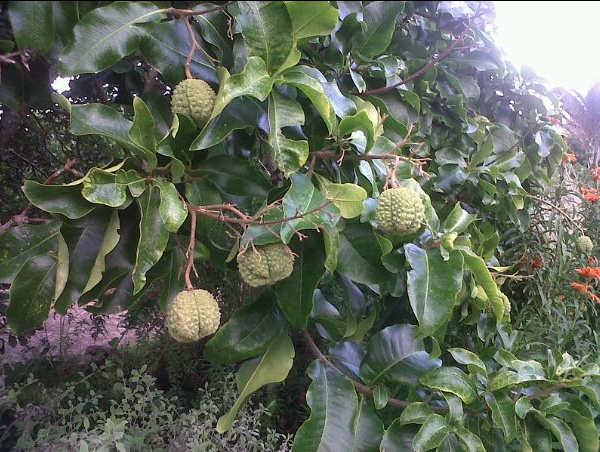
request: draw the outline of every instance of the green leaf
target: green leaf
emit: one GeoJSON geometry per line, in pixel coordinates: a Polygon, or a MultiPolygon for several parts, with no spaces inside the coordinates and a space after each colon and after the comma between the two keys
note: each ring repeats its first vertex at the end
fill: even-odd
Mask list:
{"type": "Polygon", "coordinates": [[[215,103],[211,118],[215,118],[233,100],[241,96],[251,96],[262,102],[267,98],[272,89],[273,81],[267,70],[264,60],[254,56],[249,58],[244,69],[241,73],[231,76],[223,69],[225,71],[215,103]]]}
{"type": "Polygon", "coordinates": [[[321,361],[317,360],[309,366],[308,373],[313,380],[306,394],[306,399],[311,411],[310,417],[301,425],[296,434],[292,452],[311,452],[331,450],[337,450],[352,451],[355,443],[355,429],[358,404],[356,393],[352,384],[348,378],[324,365],[321,361]]]}
{"type": "MultiPolygon", "coordinates": [[[[150,65],[161,73],[165,80],[172,84],[176,84],[185,78],[184,68],[191,44],[191,37],[183,20],[176,20],[168,22],[143,24],[142,28],[146,32],[141,42],[140,52],[150,65]]],[[[193,76],[212,84],[217,84],[218,81],[214,65],[206,56],[204,52],[195,51],[190,62],[190,72],[193,76]]],[[[194,31],[196,39],[200,42],[198,34],[194,31]]],[[[197,16],[198,19],[207,20],[202,16],[197,16]]]]}
{"type": "Polygon", "coordinates": [[[45,254],[30,258],[21,268],[15,277],[10,289],[10,303],[6,311],[7,323],[16,335],[43,325],[49,314],[51,302],[55,291],[56,279],[56,272],[59,261],[55,256],[45,254]]]}
{"type": "Polygon", "coordinates": [[[134,120],[129,131],[129,137],[134,143],[150,152],[155,152],[157,144],[154,118],[149,108],[140,97],[135,97],[133,101],[134,115],[134,120]]]}
{"type": "Polygon", "coordinates": [[[243,98],[237,98],[230,102],[218,116],[210,120],[209,122],[193,142],[190,146],[190,151],[207,149],[220,143],[234,130],[244,129],[248,131],[253,131],[259,123],[264,112],[261,106],[253,99],[245,97],[243,98]]]}
{"type": "Polygon", "coordinates": [[[560,399],[569,403],[569,407],[560,411],[557,416],[563,418],[571,424],[580,448],[584,452],[597,452],[600,448],[600,441],[597,428],[594,421],[594,417],[587,403],[583,401],[578,397],[569,393],[561,393],[560,399]]]}
{"type": "Polygon", "coordinates": [[[293,364],[293,359],[295,354],[293,344],[287,334],[284,334],[272,342],[262,357],[244,362],[240,367],[236,375],[236,382],[239,395],[237,400],[228,413],[220,417],[217,423],[217,432],[222,433],[230,429],[241,406],[248,396],[266,384],[280,382],[286,378],[293,364]]]}
{"type": "Polygon", "coordinates": [[[173,183],[165,181],[159,181],[157,185],[160,191],[160,205],[159,210],[164,226],[168,231],[173,233],[177,232],[187,217],[188,213],[187,206],[186,206],[173,183]]]}
{"type": "Polygon", "coordinates": [[[521,374],[506,368],[501,368],[498,372],[497,371],[488,383],[488,390],[492,392],[506,387],[531,381],[542,381],[546,378],[530,374],[521,374]]]}
{"type": "Polygon", "coordinates": [[[60,223],[56,222],[50,222],[40,225],[24,225],[11,228],[0,235],[0,284],[11,284],[14,278],[26,261],[35,256],[58,250],[58,242],[60,223]]]}
{"type": "Polygon", "coordinates": [[[476,435],[465,428],[459,425],[460,426],[454,426],[454,432],[462,442],[467,448],[468,452],[487,452],[480,438],[476,435]]]}
{"type": "Polygon", "coordinates": [[[370,385],[381,383],[402,384],[414,386],[418,384],[419,378],[431,370],[441,365],[441,360],[431,360],[429,354],[425,351],[423,341],[415,338],[417,327],[410,325],[394,325],[386,328],[374,335],[369,342],[366,355],[360,366],[360,373],[363,380],[370,385]]]}
{"type": "Polygon", "coordinates": [[[464,349],[458,348],[452,348],[447,350],[452,356],[456,362],[468,366],[469,370],[474,369],[478,373],[479,373],[487,378],[487,370],[485,365],[481,359],[474,353],[464,349]]]}
{"type": "Polygon", "coordinates": [[[466,404],[471,404],[478,398],[473,383],[465,373],[456,367],[442,367],[431,371],[420,378],[420,383],[427,387],[445,392],[449,392],[459,397],[466,404]]]}
{"type": "MultiPolygon", "coordinates": [[[[288,69],[283,72],[276,81],[277,84],[289,84],[301,90],[310,100],[321,116],[329,132],[334,130],[336,123],[336,116],[335,107],[330,98],[331,93],[326,93],[325,88],[328,83],[326,78],[317,69],[300,65],[288,69]]],[[[347,101],[352,104],[349,100],[347,101]]]]}
{"type": "Polygon", "coordinates": [[[294,140],[286,138],[282,132],[282,128],[296,126],[304,124],[304,113],[300,104],[295,101],[282,96],[273,90],[269,98],[268,116],[270,129],[269,138],[269,144],[271,149],[274,154],[274,159],[279,169],[287,176],[296,172],[305,164],[309,153],[309,146],[307,140],[294,140]]]}
{"type": "MultiPolygon", "coordinates": [[[[162,280],[162,291],[158,300],[162,312],[166,312],[170,302],[185,288],[184,278],[180,276],[180,271],[183,267],[186,261],[184,253],[178,249],[175,249],[171,252],[165,253],[159,262],[165,261],[162,265],[166,266],[166,273],[162,280]]],[[[195,247],[198,248],[198,242],[195,247]]]]}
{"type": "Polygon", "coordinates": [[[265,290],[256,301],[246,305],[234,312],[226,324],[222,325],[217,332],[206,345],[204,356],[213,363],[230,363],[253,357],[264,352],[275,338],[280,336],[287,323],[277,305],[275,294],[269,290],[265,290]]]}
{"type": "Polygon", "coordinates": [[[325,36],[330,34],[338,24],[339,11],[331,5],[329,1],[315,1],[310,4],[310,8],[307,8],[306,2],[298,1],[286,1],[285,4],[292,22],[294,35],[295,39],[297,40],[314,36],[325,36]]]}
{"type": "MultiPolygon", "coordinates": [[[[100,204],[112,207],[121,207],[127,200],[127,190],[128,184],[124,183],[123,179],[126,174],[123,170],[116,173],[103,170],[99,168],[93,168],[83,180],[83,187],[81,191],[82,196],[88,201],[95,204],[100,204]]],[[[143,180],[140,176],[139,180],[143,180]]]]}
{"type": "Polygon", "coordinates": [[[428,404],[421,402],[414,402],[404,409],[399,419],[400,425],[413,424],[423,424],[426,420],[432,413],[432,411],[428,404]]]}
{"type": "Polygon", "coordinates": [[[577,440],[570,427],[564,422],[556,417],[552,416],[544,417],[538,414],[535,414],[536,420],[544,427],[551,432],[560,443],[564,451],[575,452],[579,452],[579,446],[577,440]]]}
{"type": "MultiPolygon", "coordinates": [[[[106,268],[105,261],[106,256],[115,248],[119,241],[120,237],[118,232],[120,228],[120,222],[118,212],[117,210],[113,210],[110,220],[106,228],[102,242],[93,266],[90,272],[90,276],[83,290],[84,293],[90,290],[98,284],[101,280],[106,268]]],[[[65,241],[65,246],[68,246],[65,241]]]]}
{"type": "Polygon", "coordinates": [[[116,2],[107,6],[94,9],[83,17],[73,30],[74,39],[63,51],[59,60],[59,74],[64,77],[80,74],[98,72],[111,66],[137,50],[146,33],[137,24],[160,20],[164,17],[162,13],[153,3],[139,2],[116,2]]]}
{"type": "Polygon", "coordinates": [[[471,224],[477,219],[477,215],[473,214],[469,214],[461,208],[460,202],[457,202],[453,210],[448,216],[444,222],[442,227],[445,233],[451,233],[453,232],[459,234],[466,230],[469,226],[471,224]]]}
{"type": "Polygon", "coordinates": [[[369,225],[357,224],[351,224],[344,229],[340,237],[340,244],[337,258],[338,260],[337,271],[355,282],[363,284],[381,284],[390,276],[382,263],[381,258],[385,253],[382,243],[369,225]]]}
{"type": "Polygon", "coordinates": [[[97,207],[86,200],[82,197],[80,187],[76,186],[58,185],[47,185],[32,181],[26,179],[23,189],[24,193],[32,204],[44,211],[54,214],[60,214],[70,219],[76,219],[81,218],[88,214],[97,207]]]}
{"type": "Polygon", "coordinates": [[[416,434],[413,441],[413,446],[415,451],[427,451],[437,447],[444,441],[450,430],[445,418],[437,414],[431,414],[416,434]]]}
{"type": "Polygon", "coordinates": [[[536,452],[544,452],[552,450],[552,436],[549,430],[537,423],[534,416],[528,416],[523,423],[523,438],[529,445],[531,451],[536,452]]]}
{"type": "Polygon", "coordinates": [[[326,199],[330,200],[340,211],[342,218],[353,218],[359,216],[364,211],[364,202],[367,197],[367,192],[361,187],[352,183],[338,184],[330,182],[328,179],[317,175],[317,178],[326,199]]]}
{"type": "Polygon", "coordinates": [[[515,402],[507,395],[503,393],[497,393],[495,396],[492,392],[485,394],[485,400],[492,413],[492,419],[496,426],[500,428],[504,434],[505,443],[508,444],[518,435],[517,421],[515,411],[515,402]]]}
{"type": "Polygon", "coordinates": [[[288,57],[295,49],[293,30],[293,25],[285,5],[282,1],[239,1],[236,6],[237,10],[234,14],[236,21],[241,26],[241,32],[249,51],[250,56],[260,57],[266,64],[266,68],[269,74],[273,74],[279,70],[285,69],[289,63],[288,57]]]}
{"type": "Polygon", "coordinates": [[[282,225],[281,232],[281,237],[284,243],[288,243],[298,231],[309,229],[315,229],[319,226],[326,225],[335,226],[339,218],[337,208],[329,203],[318,189],[314,186],[309,178],[304,175],[298,174],[294,174],[291,178],[291,187],[283,199],[283,206],[285,218],[290,218],[302,215],[301,217],[287,221],[282,225]]]}
{"type": "Polygon", "coordinates": [[[293,327],[299,329],[306,329],[309,317],[313,307],[313,295],[319,281],[325,270],[324,264],[325,260],[323,243],[319,233],[310,233],[308,237],[291,247],[297,255],[294,264],[294,270],[289,277],[276,283],[274,287],[280,307],[288,320],[293,327]]]}
{"type": "Polygon", "coordinates": [[[363,396],[359,396],[358,401],[357,411],[353,427],[353,431],[355,438],[355,443],[352,452],[379,452],[379,448],[384,432],[384,426],[382,421],[373,410],[368,400],[363,396]]]}
{"type": "Polygon", "coordinates": [[[218,155],[207,160],[197,165],[195,174],[199,176],[204,176],[218,187],[221,191],[236,196],[257,197],[266,198],[271,185],[264,175],[257,169],[256,165],[247,160],[226,155],[218,155]]]}
{"type": "Polygon", "coordinates": [[[372,148],[375,141],[375,130],[376,124],[374,123],[366,110],[362,110],[353,115],[344,117],[340,123],[338,129],[338,134],[341,136],[351,135],[354,131],[361,131],[364,135],[366,139],[366,150],[368,151],[372,148]]]}
{"type": "Polygon", "coordinates": [[[378,385],[373,388],[373,402],[376,409],[379,410],[383,409],[387,404],[390,396],[388,388],[386,386],[378,385]]]}
{"type": "MultiPolygon", "coordinates": [[[[233,44],[228,35],[229,29],[229,14],[222,10],[194,16],[195,20],[199,23],[202,32],[202,36],[206,42],[212,44],[219,60],[224,67],[232,67],[234,58],[232,48],[233,44]]],[[[209,5],[200,5],[195,8],[198,11],[207,11],[209,5]]]]}
{"type": "Polygon", "coordinates": [[[461,253],[454,251],[449,252],[449,259],[445,261],[437,249],[433,249],[426,251],[413,244],[406,244],[404,248],[406,257],[412,269],[408,274],[408,294],[412,309],[419,322],[419,330],[418,337],[424,337],[432,335],[450,319],[456,299],[462,287],[464,261],[461,253]]]}
{"type": "Polygon", "coordinates": [[[167,246],[169,237],[169,233],[163,221],[160,212],[160,196],[158,187],[144,192],[137,200],[141,214],[141,219],[139,225],[139,230],[140,234],[133,273],[134,294],[138,293],[144,286],[146,282],[146,273],[158,262],[167,246]]]}
{"type": "Polygon", "coordinates": [[[17,45],[20,50],[29,49],[34,50],[43,55],[52,49],[54,42],[54,32],[53,1],[12,1],[9,3],[8,14],[17,45]]]}
{"type": "Polygon", "coordinates": [[[401,1],[394,2],[382,1],[374,1],[365,6],[363,11],[364,17],[364,21],[367,26],[366,30],[361,35],[356,37],[355,49],[361,54],[368,58],[374,57],[384,51],[390,45],[395,28],[396,20],[397,16],[404,11],[405,2],[401,1]]]}
{"type": "Polygon", "coordinates": [[[111,244],[114,249],[114,242],[119,240],[115,237],[117,225],[112,210],[107,208],[98,208],[91,214],[77,221],[63,224],[60,231],[69,250],[69,272],[66,284],[60,296],[55,302],[54,307],[57,312],[64,315],[72,304],[77,302],[86,289],[91,278],[97,279],[98,275],[96,273],[99,269],[96,265],[101,266],[111,244]]]}
{"type": "Polygon", "coordinates": [[[326,259],[324,264],[327,270],[328,270],[332,273],[336,271],[338,260],[337,256],[339,251],[340,245],[340,235],[337,229],[333,227],[325,225],[322,229],[323,236],[325,249],[326,259]]]}
{"type": "Polygon", "coordinates": [[[79,136],[86,135],[98,135],[106,137],[114,141],[126,149],[131,151],[142,159],[147,160],[152,168],[156,167],[157,162],[155,154],[134,143],[129,136],[129,131],[134,123],[126,119],[116,110],[104,104],[71,105],[71,129],[72,133],[79,136]]]}
{"type": "Polygon", "coordinates": [[[380,451],[385,452],[403,452],[414,451],[413,445],[413,441],[418,430],[416,427],[409,425],[402,425],[397,417],[385,432],[380,447],[380,451]]]}

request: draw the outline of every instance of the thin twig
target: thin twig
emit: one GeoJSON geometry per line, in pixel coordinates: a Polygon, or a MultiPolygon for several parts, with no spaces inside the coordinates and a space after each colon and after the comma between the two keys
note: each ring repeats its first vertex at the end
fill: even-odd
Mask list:
{"type": "MultiPolygon", "coordinates": [[[[315,357],[322,361],[327,366],[350,379],[356,390],[363,395],[369,397],[373,397],[373,389],[351,378],[334,365],[320,350],[310,335],[307,330],[302,330],[301,333],[307,345],[315,357]]],[[[404,401],[393,398],[388,398],[388,405],[403,409],[411,405],[411,402],[404,401]]],[[[435,412],[444,414],[448,412],[447,407],[434,406],[430,406],[431,410],[435,412]]]]}
{"type": "Polygon", "coordinates": [[[431,58],[428,63],[414,73],[403,79],[391,85],[364,91],[363,92],[353,91],[353,94],[360,96],[382,94],[393,90],[403,85],[408,83],[425,74],[429,69],[438,64],[443,60],[448,57],[463,40],[469,30],[473,27],[475,19],[485,14],[490,11],[486,10],[485,11],[476,13],[475,15],[470,18],[464,30],[460,34],[448,47],[444,52],[431,58]]]}
{"type": "Polygon", "coordinates": [[[547,205],[556,211],[572,224],[583,234],[585,234],[585,230],[570,216],[562,209],[551,202],[541,197],[534,195],[527,194],[526,196],[533,199],[543,203],[547,205]]]}
{"type": "Polygon", "coordinates": [[[190,209],[191,223],[190,240],[188,246],[186,254],[187,262],[185,272],[185,278],[186,286],[188,290],[193,290],[193,286],[190,275],[193,268],[197,277],[198,275],[194,263],[194,254],[195,250],[196,234],[197,216],[196,211],[190,209]]]}
{"type": "Polygon", "coordinates": [[[229,1],[223,4],[209,9],[200,11],[186,10],[174,8],[168,8],[164,11],[168,14],[181,17],[183,16],[187,16],[202,15],[217,11],[222,10],[229,6],[234,1],[229,1]]]}

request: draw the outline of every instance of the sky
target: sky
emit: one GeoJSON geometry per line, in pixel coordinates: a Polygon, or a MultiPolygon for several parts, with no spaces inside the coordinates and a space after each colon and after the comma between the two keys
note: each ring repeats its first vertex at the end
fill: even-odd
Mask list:
{"type": "Polygon", "coordinates": [[[557,85],[579,91],[584,95],[595,82],[600,82],[600,55],[597,48],[600,43],[600,2],[586,2],[576,1],[562,2],[496,1],[496,10],[497,42],[504,50],[509,60],[518,67],[525,64],[533,68],[538,75],[557,85]]]}

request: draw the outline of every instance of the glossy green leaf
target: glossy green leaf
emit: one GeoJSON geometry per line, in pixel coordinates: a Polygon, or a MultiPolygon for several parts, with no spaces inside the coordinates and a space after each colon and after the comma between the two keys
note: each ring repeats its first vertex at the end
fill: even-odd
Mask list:
{"type": "Polygon", "coordinates": [[[282,96],[274,90],[269,97],[268,108],[268,116],[270,129],[269,140],[269,144],[274,156],[275,163],[280,170],[287,176],[297,172],[306,162],[309,152],[309,146],[307,140],[295,140],[286,138],[282,131],[282,128],[296,126],[304,124],[304,113],[299,103],[295,101],[282,96]]]}
{"type": "Polygon", "coordinates": [[[322,231],[324,242],[325,249],[326,259],[324,264],[326,269],[333,273],[336,269],[338,260],[337,256],[339,251],[340,245],[340,235],[337,229],[333,227],[329,226],[324,226],[322,231]]]}
{"type": "Polygon", "coordinates": [[[447,423],[445,418],[437,414],[431,414],[426,420],[415,436],[413,442],[414,451],[427,451],[437,447],[442,443],[450,431],[450,427],[447,423]]]}
{"type": "Polygon", "coordinates": [[[596,425],[594,421],[595,416],[592,413],[588,405],[578,397],[569,393],[560,394],[560,399],[569,403],[569,407],[560,411],[557,416],[565,420],[571,424],[573,432],[577,439],[580,448],[582,452],[597,452],[600,448],[600,441],[596,425]]]}
{"type": "Polygon", "coordinates": [[[449,252],[449,259],[445,261],[438,250],[434,249],[426,251],[413,244],[406,244],[404,248],[406,257],[412,269],[408,274],[408,293],[411,306],[419,322],[419,337],[425,337],[433,334],[450,319],[456,299],[462,287],[463,271],[464,260],[460,252],[454,251],[449,252]]]}
{"type": "MultiPolygon", "coordinates": [[[[113,210],[110,220],[106,227],[100,248],[98,252],[88,280],[83,290],[84,293],[90,290],[98,284],[101,280],[106,268],[105,259],[108,254],[114,249],[119,241],[120,237],[118,232],[120,228],[120,222],[118,212],[117,210],[113,210]]],[[[65,241],[66,248],[68,248],[68,246],[65,241]]]]}
{"type": "Polygon", "coordinates": [[[536,421],[534,415],[528,415],[522,425],[524,438],[527,442],[533,452],[543,452],[552,450],[552,436],[550,430],[536,421]]]}
{"type": "Polygon", "coordinates": [[[487,370],[485,365],[481,359],[474,353],[464,349],[458,348],[452,348],[447,350],[452,356],[456,362],[468,366],[469,370],[474,369],[478,373],[482,375],[487,377],[487,370]]]}
{"type": "MultiPolygon", "coordinates": [[[[180,249],[175,249],[171,252],[165,253],[159,262],[166,267],[166,274],[162,279],[161,293],[158,300],[160,307],[163,312],[166,312],[170,302],[185,288],[185,284],[184,279],[180,272],[186,261],[184,253],[180,249]]],[[[196,244],[196,248],[198,248],[198,244],[196,244]]]]}
{"type": "Polygon", "coordinates": [[[137,24],[160,20],[164,16],[156,6],[148,2],[116,2],[109,5],[95,9],[83,17],[73,30],[74,39],[63,51],[59,60],[59,72],[63,77],[86,73],[98,72],[111,66],[125,56],[129,55],[137,50],[145,33],[137,24]]]}
{"type": "Polygon", "coordinates": [[[129,132],[133,124],[132,122],[126,119],[116,110],[104,104],[87,104],[83,105],[71,105],[71,129],[72,133],[79,136],[84,135],[97,135],[104,136],[114,141],[126,149],[131,151],[140,158],[149,162],[151,168],[155,167],[157,162],[156,155],[133,142],[129,136],[129,132]]]}
{"type": "Polygon", "coordinates": [[[286,1],[285,4],[292,22],[294,36],[297,40],[314,36],[326,36],[332,32],[338,23],[338,18],[339,12],[327,1],[315,1],[310,4],[310,9],[304,2],[298,1],[286,1]]]}
{"type": "Polygon", "coordinates": [[[164,181],[160,181],[156,184],[160,192],[160,205],[159,210],[164,226],[168,231],[173,233],[177,232],[187,217],[188,213],[187,207],[173,183],[164,181]]]}
{"type": "Polygon", "coordinates": [[[498,288],[490,272],[482,258],[469,249],[461,247],[460,251],[463,255],[464,259],[465,269],[469,270],[479,285],[483,288],[488,299],[492,301],[495,315],[497,319],[497,324],[499,324],[503,318],[504,306],[502,300],[498,295],[498,288]]]}
{"type": "Polygon", "coordinates": [[[264,291],[257,300],[244,306],[233,313],[228,322],[221,326],[217,332],[206,345],[204,356],[213,363],[230,363],[250,358],[266,351],[271,342],[278,337],[286,326],[286,322],[278,306],[275,294],[271,291],[264,291]]]}
{"type": "Polygon", "coordinates": [[[50,51],[54,43],[54,28],[53,5],[53,1],[13,1],[9,3],[8,14],[17,45],[20,50],[27,49],[35,50],[41,54],[45,54],[50,51]]]}
{"type": "Polygon", "coordinates": [[[420,383],[429,388],[445,392],[449,392],[459,397],[466,404],[473,403],[477,398],[477,394],[475,390],[474,385],[470,378],[462,371],[455,367],[442,367],[433,370],[420,378],[420,383]]]}
{"type": "Polygon", "coordinates": [[[387,387],[382,385],[376,385],[373,389],[373,402],[376,409],[379,410],[383,409],[387,405],[390,396],[389,391],[387,387]]]}
{"type": "MultiPolygon", "coordinates": [[[[144,24],[142,28],[146,32],[141,41],[140,52],[152,67],[159,71],[168,82],[175,84],[185,78],[184,68],[191,44],[191,38],[183,20],[175,20],[169,22],[144,24]]],[[[195,78],[199,78],[211,84],[217,84],[218,82],[214,65],[206,56],[203,51],[195,51],[190,62],[190,72],[195,78]]],[[[196,39],[199,39],[199,35],[195,32],[196,39]]],[[[205,16],[198,16],[199,19],[205,16]]]]}
{"type": "Polygon", "coordinates": [[[134,286],[134,294],[138,293],[144,286],[146,282],[146,274],[160,259],[168,243],[169,233],[163,221],[160,212],[160,195],[158,187],[148,190],[137,199],[141,215],[141,219],[139,225],[140,234],[136,256],[136,262],[132,277],[134,286]]]}
{"type": "Polygon", "coordinates": [[[293,246],[292,249],[297,256],[294,263],[294,270],[289,277],[276,283],[274,287],[279,305],[284,314],[292,326],[299,329],[306,329],[309,316],[313,307],[313,295],[319,281],[325,270],[324,265],[325,257],[322,239],[318,233],[309,233],[308,237],[293,246]]]}
{"type": "Polygon", "coordinates": [[[366,151],[370,150],[373,146],[375,138],[375,130],[376,124],[365,110],[361,110],[355,114],[343,118],[338,127],[338,135],[343,136],[350,135],[356,131],[360,131],[364,134],[366,141],[366,151]]]}
{"type": "Polygon", "coordinates": [[[307,392],[306,399],[311,411],[310,417],[301,425],[296,434],[292,452],[313,452],[331,450],[339,450],[352,451],[355,444],[355,429],[358,404],[356,393],[352,384],[348,378],[324,365],[321,361],[316,360],[309,366],[308,374],[313,380],[307,392]]]}
{"type": "Polygon", "coordinates": [[[457,436],[466,447],[468,452],[486,452],[484,445],[479,436],[478,436],[465,428],[461,426],[455,426],[454,431],[457,436]]]}
{"type": "Polygon", "coordinates": [[[286,194],[283,199],[283,207],[286,218],[295,218],[284,223],[281,229],[281,237],[284,243],[288,243],[298,231],[308,229],[315,229],[319,225],[327,225],[334,226],[337,222],[339,218],[337,208],[327,201],[323,195],[313,184],[309,178],[304,175],[298,174],[294,174],[291,178],[291,188],[286,194]]]}
{"type": "Polygon", "coordinates": [[[414,451],[413,445],[413,441],[418,430],[417,427],[410,425],[402,425],[397,417],[392,423],[385,432],[380,445],[380,451],[391,452],[403,452],[414,451]]]}
{"type": "Polygon", "coordinates": [[[405,2],[401,1],[396,2],[378,1],[374,1],[365,6],[364,11],[364,20],[367,26],[362,35],[356,37],[355,49],[361,54],[367,57],[373,57],[383,52],[390,44],[395,28],[397,16],[404,11],[405,2]]]}
{"type": "Polygon", "coordinates": [[[335,107],[333,103],[325,89],[328,83],[326,78],[317,69],[301,65],[297,65],[284,71],[279,78],[274,81],[278,84],[289,84],[301,90],[308,98],[317,110],[324,122],[329,132],[333,130],[336,124],[335,111],[335,107]]]}
{"type": "Polygon", "coordinates": [[[488,391],[496,391],[505,387],[532,381],[543,381],[545,378],[538,376],[529,374],[522,374],[506,368],[502,368],[497,372],[495,373],[488,383],[488,391]]]}
{"type": "MultiPolygon", "coordinates": [[[[233,43],[228,35],[229,29],[229,15],[224,11],[216,11],[199,15],[194,17],[199,24],[202,31],[202,36],[204,40],[212,45],[216,53],[218,59],[223,66],[228,67],[233,66],[233,43]]],[[[209,9],[210,4],[197,6],[195,10],[202,11],[209,9]]]]}
{"type": "Polygon", "coordinates": [[[345,228],[340,237],[339,251],[337,257],[338,262],[337,271],[353,281],[363,284],[378,284],[383,282],[387,276],[387,271],[383,265],[381,258],[385,252],[380,241],[370,226],[359,224],[351,224],[345,228]]]}
{"type": "Polygon", "coordinates": [[[238,392],[238,399],[229,411],[224,415],[220,417],[217,423],[217,432],[222,433],[230,429],[241,406],[248,396],[266,384],[280,382],[286,378],[293,364],[293,359],[295,354],[293,345],[287,334],[284,334],[272,342],[263,356],[243,363],[240,367],[236,375],[236,381],[238,392]]]}
{"type": "Polygon", "coordinates": [[[80,297],[85,291],[91,289],[88,285],[90,279],[97,280],[98,276],[97,272],[100,271],[109,248],[113,249],[119,239],[115,237],[117,225],[113,212],[107,208],[98,208],[93,213],[77,221],[62,225],[60,232],[66,243],[69,253],[69,274],[65,287],[53,306],[58,313],[65,315],[69,307],[78,301],[80,297]]]}
{"type": "Polygon", "coordinates": [[[88,201],[95,204],[101,204],[110,207],[121,207],[127,200],[127,184],[121,181],[119,175],[125,173],[124,171],[116,173],[103,170],[99,168],[93,168],[84,179],[81,191],[82,196],[88,201]]]}
{"type": "Polygon", "coordinates": [[[10,303],[7,309],[6,314],[8,323],[14,333],[19,334],[34,328],[42,326],[48,317],[52,300],[55,290],[58,261],[57,257],[47,254],[31,257],[21,268],[15,277],[10,292],[10,303]]]}
{"type": "Polygon", "coordinates": [[[58,250],[58,241],[60,224],[57,222],[50,222],[40,225],[24,225],[11,228],[0,235],[0,283],[5,284],[11,284],[20,269],[27,260],[35,256],[58,250]]]}
{"type": "Polygon", "coordinates": [[[270,75],[285,68],[289,56],[294,49],[293,25],[284,2],[280,1],[241,1],[236,4],[237,9],[234,13],[235,19],[240,26],[242,35],[249,50],[250,56],[260,57],[266,64],[266,69],[270,75]]]}
{"type": "Polygon", "coordinates": [[[360,373],[362,378],[367,384],[372,385],[379,383],[402,384],[414,386],[418,384],[419,378],[431,370],[441,365],[441,360],[431,360],[429,354],[425,351],[423,341],[416,338],[417,327],[410,325],[394,325],[384,329],[373,336],[368,343],[366,355],[360,366],[360,373]]]}
{"type": "Polygon", "coordinates": [[[407,407],[403,410],[401,415],[399,421],[401,425],[412,424],[423,424],[426,420],[432,413],[432,411],[428,404],[421,402],[413,402],[407,407]]]}
{"type": "Polygon", "coordinates": [[[371,407],[369,400],[363,396],[359,396],[355,421],[353,425],[353,431],[355,438],[354,448],[349,450],[353,452],[379,452],[379,448],[384,432],[384,426],[382,421],[371,407]]]}
{"type": "Polygon", "coordinates": [[[515,402],[507,395],[503,393],[487,393],[485,396],[485,400],[492,413],[492,419],[496,426],[502,430],[506,444],[510,443],[518,434],[518,429],[515,411],[515,402]]]}
{"type": "Polygon", "coordinates": [[[551,432],[554,437],[559,441],[564,451],[575,452],[579,452],[579,447],[577,439],[568,425],[564,422],[556,417],[552,416],[544,417],[536,413],[535,417],[538,422],[546,429],[551,432]]]}
{"type": "Polygon", "coordinates": [[[267,70],[264,60],[259,57],[254,56],[249,58],[244,69],[241,73],[231,76],[227,72],[221,83],[220,89],[218,93],[211,118],[215,117],[222,112],[225,107],[233,100],[241,96],[251,96],[262,102],[266,99],[271,91],[273,81],[267,70]]]}
{"type": "Polygon", "coordinates": [[[47,185],[32,181],[26,179],[23,189],[24,193],[32,204],[40,209],[53,214],[60,214],[71,219],[78,219],[83,217],[88,214],[97,207],[97,206],[86,201],[81,194],[81,188],[77,186],[53,185],[47,185]]]}
{"type": "Polygon", "coordinates": [[[254,130],[261,120],[261,117],[266,114],[256,100],[246,97],[242,98],[237,98],[231,101],[218,116],[210,120],[209,122],[189,147],[191,151],[207,149],[220,143],[234,130],[243,129],[250,131],[254,130]]]}
{"type": "Polygon", "coordinates": [[[265,197],[271,187],[271,184],[255,165],[249,161],[225,155],[220,155],[211,158],[199,164],[195,173],[199,176],[204,176],[218,187],[222,191],[229,194],[239,196],[265,197]]]}
{"type": "Polygon", "coordinates": [[[442,225],[444,232],[449,233],[455,232],[459,234],[466,230],[476,219],[477,215],[468,213],[462,209],[460,203],[457,203],[442,225]]]}
{"type": "Polygon", "coordinates": [[[129,137],[134,143],[150,152],[155,152],[157,144],[154,118],[149,108],[140,97],[135,97],[133,101],[134,115],[134,119],[129,132],[129,137]]]}
{"type": "Polygon", "coordinates": [[[364,211],[364,202],[367,197],[367,192],[361,187],[353,183],[339,184],[333,183],[321,176],[317,176],[321,190],[327,199],[331,201],[340,211],[342,218],[353,218],[358,216],[364,211]]]}

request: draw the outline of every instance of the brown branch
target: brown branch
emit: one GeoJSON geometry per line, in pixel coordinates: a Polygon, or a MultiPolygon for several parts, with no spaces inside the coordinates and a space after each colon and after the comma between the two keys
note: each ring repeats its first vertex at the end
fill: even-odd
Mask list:
{"type": "Polygon", "coordinates": [[[546,396],[556,392],[566,387],[566,384],[561,382],[555,385],[538,391],[529,396],[529,399],[532,400],[539,399],[546,396]]]}
{"type": "Polygon", "coordinates": [[[426,73],[429,69],[438,64],[449,56],[464,39],[468,31],[473,27],[475,19],[485,14],[490,11],[486,10],[485,11],[477,13],[470,18],[465,28],[453,42],[448,47],[445,51],[438,55],[433,56],[428,63],[414,73],[403,79],[391,85],[364,91],[363,92],[353,91],[352,94],[360,96],[382,94],[393,90],[418,78],[426,73]]]}
{"type": "Polygon", "coordinates": [[[187,248],[186,255],[187,260],[185,272],[185,278],[186,286],[189,291],[194,289],[191,279],[190,275],[193,268],[196,278],[198,275],[194,263],[194,254],[195,250],[196,234],[197,216],[196,211],[190,209],[191,223],[190,240],[187,248]]]}
{"type": "MultiPolygon", "coordinates": [[[[350,379],[356,390],[361,394],[368,397],[373,397],[373,389],[355,380],[347,375],[330,361],[320,350],[310,335],[307,330],[302,330],[301,333],[308,347],[315,357],[322,361],[327,366],[350,379]]],[[[388,405],[403,409],[411,405],[411,402],[404,401],[393,398],[388,398],[388,405]]],[[[446,407],[430,406],[431,410],[437,413],[445,414],[449,411],[446,407]]]]}

